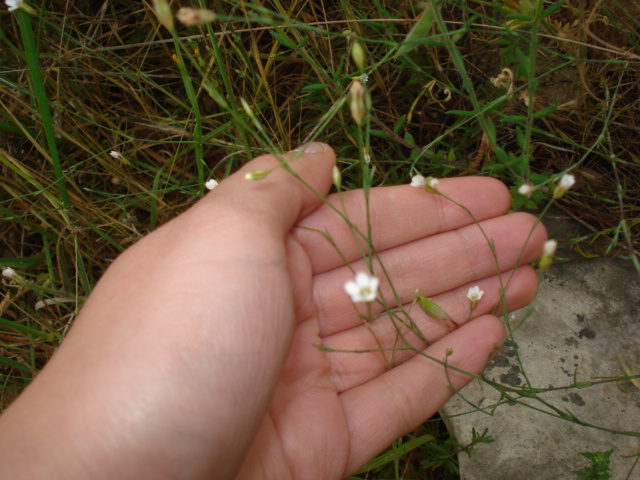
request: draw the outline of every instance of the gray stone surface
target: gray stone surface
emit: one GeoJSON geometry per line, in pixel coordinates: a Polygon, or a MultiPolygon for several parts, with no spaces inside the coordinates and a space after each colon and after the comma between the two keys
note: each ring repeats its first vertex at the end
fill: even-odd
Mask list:
{"type": "MultiPolygon", "coordinates": [[[[540,395],[542,399],[565,412],[570,412],[582,421],[608,429],[640,432],[640,391],[629,381],[596,384],[608,377],[625,376],[619,357],[630,367],[640,370],[640,285],[638,274],[630,263],[620,259],[601,258],[555,265],[542,279],[538,296],[532,305],[533,310],[515,312],[509,320],[515,329],[516,346],[510,342],[486,370],[487,376],[499,383],[518,388],[525,386],[526,381],[518,365],[516,347],[530,383],[536,387],[557,389],[540,395]],[[586,388],[567,388],[575,382],[594,382],[586,388]]],[[[486,427],[496,442],[478,446],[469,459],[465,453],[460,456],[461,478],[465,480],[514,480],[526,475],[535,480],[578,479],[573,471],[586,469],[591,463],[579,453],[613,450],[611,479],[640,479],[640,464],[628,475],[636,458],[623,458],[640,454],[640,437],[617,435],[561,420],[521,405],[511,405],[505,402],[489,413],[475,412],[459,416],[474,409],[459,397],[454,397],[440,413],[450,417],[449,426],[463,446],[471,441],[472,427],[481,433],[486,427]]],[[[484,383],[475,381],[461,393],[474,404],[487,408],[501,401],[499,392],[484,383]]],[[[543,404],[534,400],[526,400],[529,405],[549,411],[543,404]]]]}

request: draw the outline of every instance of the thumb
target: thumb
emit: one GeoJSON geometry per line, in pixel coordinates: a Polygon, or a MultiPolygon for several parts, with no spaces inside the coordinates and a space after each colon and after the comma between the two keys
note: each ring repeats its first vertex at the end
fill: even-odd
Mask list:
{"type": "Polygon", "coordinates": [[[320,205],[322,196],[326,195],[332,183],[332,169],[336,162],[335,154],[329,145],[315,141],[277,158],[273,155],[264,155],[253,160],[225,180],[200,203],[206,208],[215,201],[216,208],[227,208],[253,219],[263,225],[269,225],[283,232],[287,232],[300,219],[308,215],[320,205]],[[246,179],[251,174],[262,178],[254,180],[246,179]]]}

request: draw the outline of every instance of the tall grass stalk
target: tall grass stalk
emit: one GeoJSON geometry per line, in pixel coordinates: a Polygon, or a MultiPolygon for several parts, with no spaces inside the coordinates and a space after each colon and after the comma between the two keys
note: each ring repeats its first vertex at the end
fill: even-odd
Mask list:
{"type": "MultiPolygon", "coordinates": [[[[66,180],[60,159],[49,101],[45,88],[40,68],[40,58],[36,43],[31,21],[31,15],[19,8],[17,15],[19,26],[29,73],[31,80],[31,84],[40,115],[49,153],[61,199],[61,207],[66,211],[71,210],[71,204],[67,190],[66,180]]],[[[68,218],[63,210],[62,217],[68,218]]]]}

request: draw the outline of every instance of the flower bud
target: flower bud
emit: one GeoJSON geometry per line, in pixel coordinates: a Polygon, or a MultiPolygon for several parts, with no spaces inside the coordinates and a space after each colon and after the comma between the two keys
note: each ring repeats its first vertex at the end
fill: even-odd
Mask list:
{"type": "Polygon", "coordinates": [[[250,172],[245,175],[245,179],[248,180],[254,181],[261,180],[267,177],[270,172],[270,170],[257,170],[250,172]]]}
{"type": "Polygon", "coordinates": [[[361,44],[357,40],[352,44],[351,51],[351,55],[354,62],[359,70],[363,69],[365,65],[365,53],[363,48],[361,44]]]}
{"type": "Polygon", "coordinates": [[[358,125],[361,125],[364,118],[366,112],[365,99],[365,90],[362,84],[359,80],[354,80],[350,88],[350,108],[352,116],[355,121],[358,125]]]}
{"type": "Polygon", "coordinates": [[[168,0],[152,0],[154,10],[157,17],[161,24],[170,31],[174,31],[174,23],[173,14],[169,5],[168,0]]]}
{"type": "Polygon", "coordinates": [[[518,189],[518,193],[526,197],[530,197],[535,191],[535,185],[524,183],[518,189]]]}
{"type": "Polygon", "coordinates": [[[337,189],[341,189],[341,173],[337,166],[333,166],[332,174],[333,182],[337,189]]]}
{"type": "Polygon", "coordinates": [[[441,323],[446,325],[446,322],[449,321],[457,326],[457,325],[446,311],[429,298],[418,296],[417,299],[419,305],[424,312],[430,317],[441,323]]]}
{"type": "Polygon", "coordinates": [[[439,184],[439,180],[437,178],[433,177],[429,177],[424,181],[426,182],[425,189],[427,192],[435,194],[439,193],[437,186],[439,184]]]}
{"type": "Polygon", "coordinates": [[[241,103],[244,110],[249,117],[249,118],[254,119],[255,117],[254,113],[252,109],[249,104],[248,104],[244,98],[240,98],[241,103]]]}
{"type": "Polygon", "coordinates": [[[181,7],[176,14],[176,18],[187,27],[201,26],[214,21],[216,17],[215,13],[206,9],[200,9],[189,7],[181,7]]]}
{"type": "Polygon", "coordinates": [[[417,300],[420,306],[425,313],[429,316],[435,319],[440,321],[449,319],[450,317],[444,309],[436,304],[434,301],[426,297],[418,296],[417,300]]]}

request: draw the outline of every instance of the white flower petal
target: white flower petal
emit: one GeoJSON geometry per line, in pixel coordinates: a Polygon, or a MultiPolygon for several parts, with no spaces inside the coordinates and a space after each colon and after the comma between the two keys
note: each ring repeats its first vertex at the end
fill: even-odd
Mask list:
{"type": "Polygon", "coordinates": [[[379,283],[379,279],[374,276],[370,276],[367,272],[360,272],[356,274],[355,281],[347,281],[344,285],[344,289],[350,296],[354,303],[361,302],[370,302],[375,300],[379,283]]]}
{"type": "Polygon", "coordinates": [[[530,197],[533,192],[534,192],[535,188],[534,186],[530,184],[524,183],[518,188],[518,192],[522,195],[528,197],[530,197]]]}
{"type": "Polygon", "coordinates": [[[553,257],[555,254],[557,247],[557,241],[553,240],[549,240],[544,244],[543,248],[543,252],[542,256],[548,258],[553,257]]]}
{"type": "Polygon", "coordinates": [[[569,190],[571,188],[575,185],[575,176],[571,174],[566,174],[562,176],[558,185],[561,189],[565,190],[569,190]]]}
{"type": "Polygon", "coordinates": [[[436,189],[437,185],[439,184],[439,180],[438,179],[433,177],[429,177],[427,180],[427,186],[432,189],[436,189]]]}
{"type": "Polygon", "coordinates": [[[12,268],[10,267],[6,267],[8,268],[3,269],[1,273],[3,274],[1,275],[7,278],[14,278],[15,274],[16,276],[16,271],[12,268]]]}
{"type": "Polygon", "coordinates": [[[22,7],[23,5],[23,0],[5,0],[5,3],[8,8],[8,12],[12,12],[22,7]]]}
{"type": "Polygon", "coordinates": [[[410,185],[413,187],[420,188],[424,188],[426,185],[426,181],[424,176],[418,174],[412,177],[412,180],[410,185]]]}
{"type": "Polygon", "coordinates": [[[467,296],[470,301],[475,302],[479,301],[481,299],[485,292],[482,290],[480,290],[480,287],[476,285],[476,286],[469,288],[467,296]]]}

